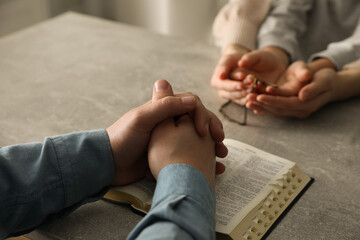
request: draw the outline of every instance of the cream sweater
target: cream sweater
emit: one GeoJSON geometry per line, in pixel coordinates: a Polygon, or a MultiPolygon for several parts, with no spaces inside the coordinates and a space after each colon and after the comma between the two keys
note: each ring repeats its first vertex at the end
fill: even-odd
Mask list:
{"type": "Polygon", "coordinates": [[[262,22],[266,16],[270,8],[271,0],[230,0],[219,12],[215,19],[213,26],[213,35],[215,39],[215,43],[223,48],[231,44],[238,44],[250,50],[255,49],[255,43],[258,30],[262,22]]]}

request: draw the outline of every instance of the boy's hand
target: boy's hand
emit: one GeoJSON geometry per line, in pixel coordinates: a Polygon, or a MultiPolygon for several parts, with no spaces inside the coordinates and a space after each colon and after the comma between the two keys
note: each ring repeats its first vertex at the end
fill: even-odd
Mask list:
{"type": "Polygon", "coordinates": [[[261,94],[257,96],[248,103],[247,107],[251,108],[257,114],[269,114],[277,116],[289,116],[301,118],[306,118],[321,107],[331,101],[336,100],[338,88],[338,77],[335,71],[331,69],[323,69],[314,74],[311,82],[300,89],[298,96],[274,96],[266,94],[261,94]]]}
{"type": "MultiPolygon", "coordinates": [[[[301,61],[297,61],[290,65],[286,71],[282,75],[277,83],[277,87],[267,86],[264,85],[257,89],[257,93],[252,93],[247,95],[247,106],[251,109],[252,102],[255,101],[257,96],[262,93],[267,94],[281,96],[298,96],[300,89],[310,82],[312,74],[308,66],[305,62],[301,61]]],[[[247,77],[247,81],[251,82],[252,80],[247,77]]]]}

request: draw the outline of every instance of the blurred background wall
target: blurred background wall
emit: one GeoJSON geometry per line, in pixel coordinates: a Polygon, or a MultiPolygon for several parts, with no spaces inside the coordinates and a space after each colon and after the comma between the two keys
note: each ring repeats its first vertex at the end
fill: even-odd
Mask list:
{"type": "Polygon", "coordinates": [[[211,25],[216,14],[220,7],[228,1],[226,0],[0,0],[0,37],[5,35],[44,20],[58,15],[67,11],[74,11],[79,12],[134,25],[146,28],[152,31],[167,35],[185,36],[209,40],[210,35],[211,25]]]}

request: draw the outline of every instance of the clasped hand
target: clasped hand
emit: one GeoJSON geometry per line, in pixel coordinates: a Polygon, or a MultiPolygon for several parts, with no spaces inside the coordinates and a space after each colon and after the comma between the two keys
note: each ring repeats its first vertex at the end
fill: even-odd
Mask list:
{"type": "Polygon", "coordinates": [[[224,166],[215,162],[215,155],[219,157],[225,157],[227,154],[227,149],[222,142],[224,138],[224,134],[220,120],[211,112],[205,108],[198,97],[191,93],[178,93],[174,95],[170,84],[164,80],[158,80],[154,86],[152,100],[128,112],[106,130],[108,134],[112,150],[115,167],[115,177],[113,183],[115,185],[121,185],[130,183],[144,177],[147,172],[151,170],[152,175],[156,178],[161,169],[169,164],[182,163],[191,165],[201,171],[213,187],[213,179],[215,175],[215,171],[220,172],[224,171],[224,166]],[[175,121],[173,117],[182,116],[175,121]]]}

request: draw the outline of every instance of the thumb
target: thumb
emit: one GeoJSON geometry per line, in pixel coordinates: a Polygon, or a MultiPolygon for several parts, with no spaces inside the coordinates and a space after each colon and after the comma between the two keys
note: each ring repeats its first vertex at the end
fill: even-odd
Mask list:
{"type": "Polygon", "coordinates": [[[156,81],[153,88],[153,92],[152,101],[158,100],[164,97],[169,96],[173,96],[174,94],[171,86],[169,82],[163,79],[160,79],[156,81]]]}
{"type": "Polygon", "coordinates": [[[316,81],[316,79],[314,79],[314,81],[307,85],[302,88],[299,93],[299,99],[302,101],[308,101],[316,97],[324,92],[328,91],[330,88],[328,84],[324,81],[316,81]]]}
{"type": "Polygon", "coordinates": [[[308,66],[305,62],[300,61],[299,63],[294,63],[297,64],[297,71],[294,71],[296,77],[299,81],[300,82],[305,83],[311,80],[312,76],[312,73],[308,66]]]}
{"type": "Polygon", "coordinates": [[[150,131],[159,123],[168,118],[184,114],[192,111],[196,108],[197,102],[196,98],[193,96],[183,96],[179,97],[171,96],[166,96],[156,101],[149,102],[133,110],[136,112],[134,118],[138,119],[135,124],[146,131],[150,131]]]}
{"type": "Polygon", "coordinates": [[[238,66],[245,68],[250,68],[254,66],[260,62],[261,60],[261,56],[259,51],[258,50],[254,50],[256,51],[253,51],[244,55],[243,56],[239,61],[238,64],[238,66]]]}
{"type": "Polygon", "coordinates": [[[235,68],[237,65],[238,59],[240,59],[242,57],[238,54],[224,54],[221,58],[216,67],[214,73],[215,77],[216,77],[223,80],[227,78],[231,70],[235,68]]]}
{"type": "Polygon", "coordinates": [[[293,87],[291,83],[286,83],[276,88],[271,86],[267,86],[265,90],[265,92],[271,95],[286,96],[290,96],[296,94],[294,91],[293,87]]]}

